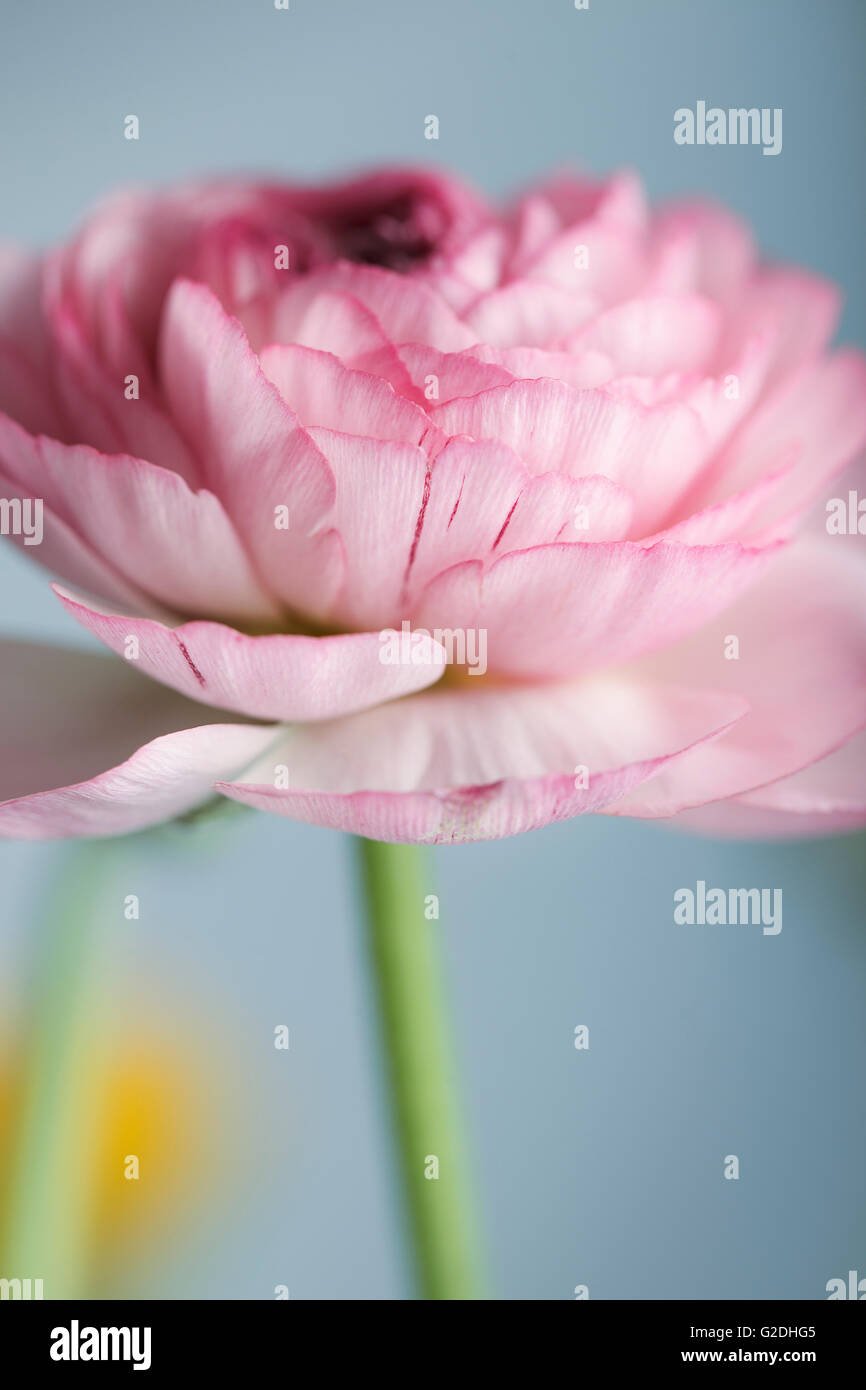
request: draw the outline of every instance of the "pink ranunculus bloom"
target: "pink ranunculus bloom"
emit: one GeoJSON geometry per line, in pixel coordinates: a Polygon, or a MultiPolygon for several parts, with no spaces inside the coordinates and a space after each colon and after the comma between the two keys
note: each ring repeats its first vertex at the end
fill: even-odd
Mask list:
{"type": "Polygon", "coordinates": [[[863,543],[828,533],[824,513],[866,440],[866,366],[856,352],[829,352],[838,307],[834,289],[805,272],[760,264],[748,231],[726,212],[701,203],[650,211],[633,176],[598,183],[562,175],[502,212],[447,177],[397,169],[327,189],[226,182],[109,201],[69,245],[41,259],[4,253],[0,283],[0,485],[5,529],[60,579],[58,599],[113,655],[5,641],[0,684],[0,835],[30,838],[121,833],[185,813],[218,792],[269,811],[387,841],[451,842],[501,837],[588,812],[659,818],[735,833],[816,833],[865,823],[866,637],[863,543]]]}

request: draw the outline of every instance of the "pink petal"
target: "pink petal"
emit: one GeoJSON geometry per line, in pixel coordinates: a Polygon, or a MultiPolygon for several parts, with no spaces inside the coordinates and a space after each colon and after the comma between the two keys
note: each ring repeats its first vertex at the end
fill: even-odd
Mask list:
{"type": "Polygon", "coordinates": [[[165,312],[161,375],[175,415],[200,458],[206,481],[226,507],[269,589],[292,607],[315,616],[326,611],[343,581],[344,561],[339,539],[329,523],[337,488],[329,466],[274,387],[263,374],[237,322],[228,316],[208,289],[186,282],[175,282],[165,312]],[[277,525],[287,516],[288,528],[277,525]]]}
{"type": "MultiPolygon", "coordinates": [[[[475,341],[475,336],[457,317],[445,301],[434,290],[416,280],[373,266],[340,263],[299,279],[284,291],[275,310],[275,335],[271,341],[299,341],[294,332],[294,325],[321,294],[332,292],[348,294],[371,312],[392,343],[419,341],[445,352],[458,351],[475,341]]],[[[343,357],[334,345],[307,343],[311,346],[323,346],[343,357]]]]}
{"type": "Polygon", "coordinates": [[[55,514],[134,588],[146,593],[174,610],[249,619],[272,618],[278,611],[253,575],[248,560],[220,503],[210,492],[193,493],[177,474],[131,457],[107,457],[86,446],[66,446],[46,438],[35,440],[14,424],[0,416],[0,465],[29,495],[43,498],[55,514]]]}
{"type": "Polygon", "coordinates": [[[750,712],[713,750],[690,754],[671,777],[662,776],[646,796],[623,803],[618,813],[645,816],[667,816],[708,802],[739,796],[787,777],[826,757],[860,730],[866,709],[866,618],[862,601],[866,571],[861,556],[825,537],[819,541],[808,537],[779,552],[760,582],[736,604],[679,645],[657,655],[636,669],[662,681],[707,686],[739,694],[749,702],[750,712]],[[731,636],[739,640],[739,658],[725,659],[731,636]]]}
{"type": "Polygon", "coordinates": [[[510,276],[527,276],[596,295],[605,303],[613,303],[636,292],[646,276],[646,243],[647,209],[639,181],[628,173],[603,184],[563,178],[540,189],[544,202],[555,207],[561,229],[554,235],[544,234],[544,216],[537,202],[532,221],[522,223],[515,255],[509,270],[510,276]]]}
{"type": "MultiPolygon", "coordinates": [[[[507,240],[505,229],[495,225],[483,228],[465,242],[456,254],[448,259],[449,277],[462,281],[474,299],[477,292],[491,290],[498,284],[502,273],[507,247],[507,240]]],[[[438,274],[434,277],[438,285],[438,274]]],[[[452,303],[452,307],[463,308],[452,303]]]]}
{"type": "Polygon", "coordinates": [[[745,795],[684,812],[673,821],[689,830],[712,835],[728,835],[740,838],[787,838],[835,835],[860,829],[866,824],[866,733],[862,731],[839,749],[800,772],[745,795]]]}
{"type": "Polygon", "coordinates": [[[190,622],[173,629],[151,620],[104,613],[57,586],[55,590],[71,615],[115,652],[128,659],[130,638],[137,639],[136,668],[194,700],[259,719],[300,721],[329,719],[423,689],[438,680],[444,667],[444,651],[430,640],[420,640],[410,665],[383,664],[380,632],[348,634],[317,638],[291,635],[249,636],[214,622],[190,622]]]}
{"type": "Polygon", "coordinates": [[[840,312],[840,293],[833,284],[805,271],[783,267],[774,267],[762,270],[742,290],[739,302],[728,302],[725,331],[718,347],[719,366],[723,366],[740,353],[750,340],[768,337],[774,346],[767,379],[767,389],[781,382],[800,366],[813,362],[825,351],[835,332],[840,312]]]}
{"type": "Polygon", "coordinates": [[[521,280],[481,296],[463,316],[473,333],[474,339],[499,348],[518,346],[543,347],[576,333],[596,312],[598,305],[596,298],[581,289],[570,289],[537,281],[521,280]]]}
{"type": "Polygon", "coordinates": [[[574,476],[593,474],[605,476],[631,491],[636,498],[635,534],[644,534],[665,520],[675,499],[705,464],[702,430],[694,411],[679,404],[648,409],[633,402],[616,398],[605,390],[577,391],[557,381],[519,381],[467,398],[446,402],[431,410],[432,420],[447,433],[499,440],[515,451],[532,472],[562,471],[574,476]]]}
{"type": "Polygon", "coordinates": [[[435,575],[467,560],[490,560],[515,550],[565,539],[586,541],[620,538],[627,533],[633,508],[630,495],[605,478],[591,477],[572,479],[554,472],[530,476],[516,455],[499,443],[452,438],[433,463],[430,491],[412,565],[407,600],[410,606],[435,575]]]}
{"type": "Polygon", "coordinates": [[[698,548],[660,542],[648,548],[631,542],[547,545],[506,555],[485,572],[479,562],[459,565],[429,583],[413,614],[415,624],[426,628],[486,630],[489,668],[499,673],[528,678],[566,676],[623,661],[670,644],[712,618],[758,577],[775,548],[756,550],[733,544],[698,548]]]}
{"type": "Polygon", "coordinates": [[[409,567],[413,544],[421,522],[428,484],[429,459],[423,450],[407,443],[373,440],[316,428],[309,435],[328,461],[336,481],[336,498],[332,515],[345,556],[346,580],[329,611],[329,621],[361,629],[390,626],[402,619],[401,599],[409,567]]]}
{"type": "Polygon", "coordinates": [[[275,385],[283,399],[305,426],[315,426],[383,440],[391,439],[419,446],[433,429],[426,413],[394,390],[390,383],[368,373],[348,369],[332,354],[296,345],[280,345],[266,347],[260,355],[261,367],[266,377],[275,385]]]}
{"type": "MultiPolygon", "coordinates": [[[[515,378],[534,380],[545,377],[560,381],[580,390],[596,388],[607,383],[613,375],[613,366],[608,358],[595,350],[565,351],[526,347],[516,347],[497,350],[484,345],[477,345],[463,355],[476,357],[486,363],[497,364],[515,378]]],[[[490,386],[508,383],[503,380],[485,383],[490,386]]],[[[470,390],[461,394],[473,394],[470,390]]]]}
{"type": "Polygon", "coordinates": [[[420,344],[406,344],[399,347],[400,358],[409,374],[415,391],[429,401],[431,406],[452,400],[456,397],[471,396],[487,389],[512,382],[514,374],[503,366],[480,360],[473,350],[461,353],[443,353],[420,344]]]}
{"type": "Polygon", "coordinates": [[[643,374],[659,376],[669,372],[686,372],[703,370],[713,354],[720,330],[721,312],[711,300],[695,295],[642,297],[626,301],[600,315],[569,340],[569,348],[601,353],[611,360],[615,374],[643,374]]]}
{"type": "Polygon", "coordinates": [[[749,228],[726,208],[703,200],[699,202],[685,201],[671,204],[654,218],[652,231],[654,264],[650,282],[653,289],[675,293],[695,292],[709,295],[726,304],[750,283],[756,263],[756,248],[749,228]]]}
{"type": "Polygon", "coordinates": [[[558,226],[572,226],[581,224],[592,218],[603,224],[615,225],[642,234],[648,226],[649,211],[641,180],[633,171],[626,169],[600,180],[569,171],[561,172],[537,186],[530,197],[541,198],[555,210],[558,226]]]}
{"type": "Polygon", "coordinates": [[[672,391],[695,410],[703,426],[707,443],[707,457],[711,458],[752,410],[764,389],[772,357],[772,343],[768,337],[750,339],[738,356],[725,359],[714,375],[695,381],[682,376],[678,381],[670,377],[672,391]]]}
{"type": "Polygon", "coordinates": [[[46,320],[42,304],[42,258],[34,254],[5,245],[0,245],[0,410],[35,432],[60,434],[60,416],[49,368],[50,345],[46,320]]]}
{"type": "Polygon", "coordinates": [[[250,341],[260,350],[271,343],[294,344],[332,353],[350,368],[372,372],[392,384],[401,394],[413,396],[413,388],[395,347],[370,309],[344,291],[323,290],[311,298],[297,293],[286,293],[266,305],[266,323],[257,334],[250,334],[250,341]]]}
{"type": "Polygon", "coordinates": [[[17,347],[0,339],[0,411],[32,433],[44,433],[56,438],[64,433],[63,416],[55,397],[51,380],[26,360],[17,347]]]}
{"type": "Polygon", "coordinates": [[[513,244],[506,270],[509,277],[515,277],[522,273],[523,268],[539,256],[547,245],[553,241],[561,229],[562,223],[553,202],[541,192],[532,191],[521,199],[513,214],[513,244]]]}
{"type": "Polygon", "coordinates": [[[766,526],[782,515],[801,512],[854,457],[866,442],[866,358],[852,349],[803,369],[747,417],[698,485],[692,498],[694,507],[711,505],[753,485],[777,464],[793,463],[783,492],[762,515],[766,526]]]}
{"type": "Polygon", "coordinates": [[[112,657],[3,641],[0,680],[4,716],[0,732],[0,837],[34,839],[127,833],[181,814],[207,799],[215,780],[239,771],[262,753],[274,736],[273,727],[233,724],[201,724],[205,711],[169,691],[150,685],[112,657]]]}
{"type": "Polygon", "coordinates": [[[0,338],[13,346],[26,357],[32,366],[41,368],[47,360],[48,340],[45,318],[42,309],[42,257],[34,253],[6,244],[0,244],[0,338]]]}
{"type": "MultiPolygon", "coordinates": [[[[42,499],[43,537],[40,545],[29,545],[24,534],[11,534],[9,538],[24,554],[37,561],[48,570],[91,593],[128,607],[133,611],[142,612],[153,610],[153,602],[120,574],[81,537],[73,527],[63,520],[42,499]]],[[[21,486],[0,469],[0,494],[8,501],[34,500],[30,486],[21,486]]],[[[4,420],[0,426],[12,423],[4,420]]]]}
{"type": "MultiPolygon", "coordinates": [[[[777,513],[791,472],[791,464],[768,475],[725,501],[696,512],[653,536],[640,541],[642,545],[654,545],[659,539],[687,545],[717,545],[733,540],[757,542],[761,528],[761,518],[769,506],[777,513]]],[[[793,527],[781,529],[779,534],[787,536],[793,527]]]]}
{"type": "Polygon", "coordinates": [[[508,690],[440,691],[417,696],[338,721],[294,730],[243,779],[219,785],[226,795],[265,810],[385,841],[454,843],[499,838],[600,809],[656,773],[694,741],[711,738],[742,713],[742,703],[694,694],[674,695],[612,681],[508,690]],[[288,768],[290,790],[279,790],[274,783],[276,767],[288,768]]]}
{"type": "Polygon", "coordinates": [[[146,458],[167,469],[171,469],[193,486],[200,480],[200,471],[173,423],[164,412],[162,400],[133,355],[118,371],[107,367],[95,357],[82,327],[67,313],[59,313],[54,317],[53,328],[57,349],[54,367],[54,375],[65,424],[57,433],[61,439],[77,442],[85,441],[103,453],[127,453],[146,458]],[[137,375],[138,398],[126,399],[127,375],[137,375]]]}

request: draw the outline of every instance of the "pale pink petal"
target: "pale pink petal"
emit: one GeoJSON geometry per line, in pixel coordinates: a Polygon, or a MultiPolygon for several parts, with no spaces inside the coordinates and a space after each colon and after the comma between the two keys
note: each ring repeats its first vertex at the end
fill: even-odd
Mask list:
{"type": "Polygon", "coordinates": [[[562,223],[553,202],[542,193],[534,191],[522,197],[512,215],[512,245],[509,259],[506,266],[506,273],[510,276],[519,275],[524,267],[532,262],[555,238],[561,229],[562,223]]]}
{"type": "Polygon", "coordinates": [[[600,809],[656,773],[690,744],[715,736],[742,713],[742,703],[697,693],[679,695],[613,681],[587,681],[566,686],[430,692],[330,723],[294,729],[242,779],[219,786],[226,795],[268,811],[386,841],[424,841],[448,843],[499,838],[600,809]],[[278,789],[281,770],[286,769],[290,789],[278,789]]]}
{"type": "MultiPolygon", "coordinates": [[[[462,281],[469,290],[475,292],[493,289],[499,282],[503,271],[507,247],[507,238],[504,228],[495,225],[483,228],[470,238],[448,262],[448,274],[462,281]]],[[[452,302],[449,295],[449,302],[459,311],[460,306],[452,302]]],[[[439,280],[438,273],[435,280],[438,286],[439,280]]]]}
{"type": "Polygon", "coordinates": [[[315,426],[382,440],[389,439],[420,445],[432,430],[430,419],[420,408],[395,391],[390,383],[368,373],[348,369],[332,354],[296,345],[279,345],[266,347],[260,355],[262,370],[304,426],[315,426]]]}
{"type": "Polygon", "coordinates": [[[486,571],[476,562],[456,566],[428,584],[412,616],[415,624],[428,628],[485,630],[489,668],[501,674],[531,678],[565,676],[624,661],[673,642],[709,620],[754,582],[776,549],[750,549],[737,544],[694,548],[660,542],[649,548],[630,542],[548,545],[503,556],[486,571]]]}
{"type": "Polygon", "coordinates": [[[441,677],[445,652],[429,639],[419,638],[411,664],[385,664],[382,659],[383,643],[380,632],[345,634],[326,637],[283,635],[248,636],[221,624],[197,621],[170,628],[158,622],[102,612],[56,586],[57,595],[74,618],[137,669],[195,700],[262,720],[327,720],[428,687],[441,677]]]}
{"type": "Polygon", "coordinates": [[[802,369],[747,417],[700,481],[691,498],[693,508],[709,506],[753,485],[778,465],[792,464],[784,490],[762,517],[767,526],[784,514],[801,512],[854,457],[866,442],[866,358],[852,349],[802,369]]]}
{"type": "Polygon", "coordinates": [[[565,539],[585,541],[621,538],[628,532],[633,506],[629,494],[603,477],[572,478],[556,473],[530,475],[515,454],[501,443],[454,438],[437,456],[433,464],[429,496],[413,557],[406,603],[411,606],[427,583],[443,571],[466,560],[489,560],[512,551],[565,539]]]}
{"type": "Polygon", "coordinates": [[[808,534],[822,538],[830,537],[835,546],[849,549],[854,553],[862,553],[866,536],[866,452],[860,454],[841,474],[831,479],[801,522],[802,527],[808,534]]]}
{"type": "Polygon", "coordinates": [[[673,818],[673,824],[699,833],[747,838],[771,838],[780,839],[833,835],[862,829],[866,824],[866,732],[861,732],[836,751],[800,772],[743,796],[697,808],[673,818]]]}
{"type": "MultiPolygon", "coordinates": [[[[607,384],[613,376],[613,365],[605,355],[594,350],[563,351],[526,347],[516,347],[497,350],[485,345],[477,345],[464,353],[488,364],[497,364],[514,378],[534,380],[545,377],[560,381],[578,389],[591,389],[607,384]]],[[[504,379],[484,384],[491,386],[508,383],[504,379]]],[[[473,395],[469,389],[454,394],[473,395]]]]}
{"type": "MultiPolygon", "coordinates": [[[[83,539],[73,527],[63,520],[41,499],[36,499],[30,486],[21,486],[0,469],[0,495],[9,502],[19,501],[22,505],[42,500],[42,538],[40,544],[28,543],[26,532],[11,532],[9,538],[23,553],[49,571],[92,594],[127,607],[133,612],[150,612],[156,605],[148,596],[134,587],[83,539]]],[[[31,512],[29,519],[32,525],[35,517],[31,512]]]]}
{"type": "Polygon", "coordinates": [[[711,300],[695,295],[655,296],[632,299],[602,313],[569,341],[568,348],[604,354],[611,361],[615,374],[649,374],[658,376],[670,372],[700,371],[708,364],[714,352],[720,329],[721,312],[711,300]]]}
{"type": "Polygon", "coordinates": [[[263,321],[257,332],[251,333],[245,317],[245,323],[252,345],[260,350],[272,343],[294,344],[332,353],[350,368],[372,372],[389,382],[402,394],[412,397],[414,393],[410,379],[394,345],[371,310],[344,291],[323,290],[311,297],[296,292],[284,294],[263,306],[263,321]]]}
{"type": "Polygon", "coordinates": [[[652,227],[653,263],[649,286],[660,292],[708,294],[727,306],[732,297],[750,284],[756,264],[756,248],[749,228],[726,208],[704,201],[684,201],[670,204],[654,218],[652,227]]]}
{"type": "MultiPolygon", "coordinates": [[[[446,352],[458,351],[475,341],[475,336],[460,320],[443,298],[428,286],[418,281],[374,266],[340,263],[299,279],[284,291],[274,312],[275,335],[272,341],[299,341],[294,332],[294,325],[310,308],[320,295],[333,292],[348,294],[371,312],[392,343],[420,341],[446,352]]],[[[320,343],[306,343],[310,346],[328,346],[320,343]]],[[[339,349],[331,347],[339,356],[343,356],[339,349]]]]}
{"type": "MultiPolygon", "coordinates": [[[[790,475],[792,464],[770,474],[726,500],[689,515],[683,520],[641,541],[642,546],[653,545],[660,539],[687,545],[715,545],[734,540],[758,542],[763,528],[761,519],[768,507],[778,511],[790,475]]],[[[794,526],[780,527],[778,533],[780,538],[790,535],[794,526]]]]}
{"type": "Polygon", "coordinates": [[[214,714],[144,680],[113,657],[7,641],[1,646],[0,683],[4,713],[0,735],[0,837],[29,839],[122,834],[184,813],[209,798],[215,780],[237,773],[259,756],[274,738],[273,726],[202,723],[214,714]]]}
{"type": "Polygon", "coordinates": [[[429,483],[429,459],[423,450],[410,444],[367,439],[313,427],[309,434],[331,467],[336,483],[336,498],[331,518],[339,533],[345,558],[346,580],[329,609],[329,620],[360,629],[390,626],[402,619],[401,604],[415,539],[421,525],[429,483]]]}
{"type": "Polygon", "coordinates": [[[646,280],[647,268],[646,250],[642,238],[630,230],[616,225],[591,220],[565,229],[526,267],[525,273],[529,280],[543,282],[595,298],[600,304],[611,305],[637,294],[646,280]]]}
{"type": "Polygon", "coordinates": [[[603,223],[621,226],[636,233],[645,233],[649,222],[649,209],[640,177],[630,169],[619,170],[608,178],[597,179],[567,169],[546,180],[536,187],[535,194],[542,197],[554,208],[560,225],[581,224],[591,217],[603,223]]]}
{"type": "Polygon", "coordinates": [[[695,410],[704,428],[709,459],[715,454],[757,403],[764,388],[772,357],[772,341],[767,337],[756,337],[746,343],[739,355],[725,360],[713,376],[706,376],[696,381],[687,377],[671,379],[671,390],[695,410]]]}
{"type": "Polygon", "coordinates": [[[605,303],[613,303],[636,291],[646,276],[645,234],[648,221],[646,203],[639,180],[628,171],[605,182],[562,176],[534,192],[521,210],[515,251],[508,271],[509,277],[528,276],[598,295],[605,303]],[[555,231],[549,212],[552,207],[559,230],[555,231]]]}
{"type": "Polygon", "coordinates": [[[590,294],[582,290],[524,280],[490,292],[478,298],[463,316],[473,333],[474,339],[499,348],[518,346],[543,347],[573,335],[588,322],[598,309],[598,301],[590,294]]]}
{"type": "Polygon", "coordinates": [[[511,382],[515,374],[502,365],[480,360],[473,349],[460,353],[443,353],[420,344],[404,344],[399,346],[399,355],[408,372],[415,390],[431,406],[452,400],[457,397],[471,396],[485,390],[511,382]]]}
{"type": "Polygon", "coordinates": [[[219,501],[210,492],[193,493],[177,474],[127,456],[107,457],[85,446],[66,446],[46,438],[35,439],[4,417],[0,417],[0,465],[20,486],[43,498],[55,514],[132,586],[174,610],[247,619],[272,618],[279,611],[253,575],[250,564],[219,501]]]}
{"type": "Polygon", "coordinates": [[[828,346],[836,329],[840,313],[840,293],[833,284],[805,271],[783,267],[765,268],[743,287],[738,303],[727,302],[727,323],[718,348],[718,365],[722,367],[741,352],[748,342],[757,337],[770,339],[773,347],[765,389],[769,390],[802,365],[814,362],[828,346]]]}
{"type": "Polygon", "coordinates": [[[544,379],[535,381],[519,381],[465,398],[446,402],[430,410],[434,422],[447,433],[499,440],[515,451],[532,472],[562,471],[573,476],[592,474],[605,476],[632,492],[636,503],[634,534],[644,534],[664,522],[676,498],[703,467],[705,451],[702,428],[695,413],[686,406],[674,404],[649,409],[629,400],[619,399],[605,390],[577,391],[559,382],[544,379]]]}
{"type": "Polygon", "coordinates": [[[730,609],[677,646],[639,665],[638,672],[666,682],[680,680],[690,688],[697,684],[743,695],[751,707],[748,716],[711,751],[690,755],[671,778],[661,777],[647,796],[622,804],[621,813],[643,816],[665,816],[712,801],[744,794],[793,774],[828,755],[859,731],[866,715],[866,615],[863,598],[866,570],[862,556],[826,537],[822,540],[804,539],[778,554],[760,582],[730,609]]]}
{"type": "Polygon", "coordinates": [[[86,442],[105,454],[127,453],[146,458],[162,467],[173,470],[193,486],[200,480],[201,472],[174,424],[165,411],[161,397],[145,375],[136,375],[134,359],[119,370],[112,370],[96,358],[80,324],[64,311],[54,316],[53,331],[57,349],[54,372],[64,422],[59,437],[68,442],[86,442]]]}
{"type": "Polygon", "coordinates": [[[205,287],[178,281],[172,289],[165,313],[161,376],[176,416],[199,456],[206,482],[224,504],[268,588],[289,605],[314,616],[327,610],[343,581],[344,560],[339,538],[330,523],[337,488],[328,464],[273,385],[265,377],[236,320],[229,317],[205,287]]]}

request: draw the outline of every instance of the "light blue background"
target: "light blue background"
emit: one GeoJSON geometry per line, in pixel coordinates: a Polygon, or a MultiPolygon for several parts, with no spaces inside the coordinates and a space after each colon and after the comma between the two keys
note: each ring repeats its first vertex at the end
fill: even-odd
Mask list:
{"type": "MultiPolygon", "coordinates": [[[[580,1282],[597,1298],[822,1298],[827,1279],[866,1266],[864,1055],[863,855],[860,838],[793,846],[746,846],[689,839],[662,827],[596,818],[553,827],[515,841],[434,852],[444,949],[496,1293],[507,1298],[566,1299],[580,1282]],[[781,887],[785,909],[782,935],[764,938],[756,928],[675,928],[671,894],[703,877],[709,884],[781,887]],[[591,1026],[589,1053],[571,1046],[576,1023],[591,1026]],[[740,1182],[722,1180],[723,1157],[740,1156],[740,1182]]],[[[749,217],[767,251],[825,272],[847,288],[846,338],[866,341],[863,226],[866,11],[859,0],[595,1],[582,13],[568,0],[292,0],[288,14],[260,0],[131,3],[91,0],[86,6],[7,4],[0,106],[0,236],[41,244],[67,234],[93,198],[118,184],[237,169],[318,177],[388,159],[446,163],[497,194],[570,159],[600,171],[628,163],[643,172],[652,195],[708,191],[749,217]],[[674,108],[707,104],[783,107],[784,151],[775,159],[754,148],[680,148],[672,140],[674,108]],[[140,143],[122,139],[123,116],[141,117],[140,143]],[[427,113],[441,118],[439,144],[422,138],[427,113]]],[[[288,1283],[293,1298],[400,1298],[408,1295],[349,842],[335,834],[251,813],[210,850],[195,831],[176,849],[163,837],[137,852],[128,874],[146,909],[139,925],[122,924],[104,962],[109,996],[133,993],[168,1037],[193,1025],[235,1059],[229,1071],[215,1065],[207,1084],[237,1124],[244,1177],[194,1208],[173,1239],[112,1273],[109,1292],[157,1297],[271,1297],[275,1283],[288,1283]],[[292,1052],[274,1055],[271,1030],[281,1021],[292,1027],[292,1052]]],[[[21,995],[45,888],[68,850],[60,846],[0,844],[2,998],[21,995]]],[[[52,600],[44,575],[6,547],[0,554],[2,630],[74,643],[85,641],[52,600]]]]}

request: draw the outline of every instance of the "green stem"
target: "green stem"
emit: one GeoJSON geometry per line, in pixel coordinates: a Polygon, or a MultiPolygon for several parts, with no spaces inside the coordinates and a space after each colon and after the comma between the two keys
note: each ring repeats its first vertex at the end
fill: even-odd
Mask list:
{"type": "Polygon", "coordinates": [[[105,858],[114,858],[104,842],[77,846],[68,852],[66,865],[56,880],[47,920],[36,942],[38,956],[29,1016],[25,1019],[24,1066],[19,1116],[8,1181],[4,1190],[0,1275],[12,1279],[42,1279],[47,1299],[82,1297],[85,1293],[89,1274],[94,1091],[91,1066],[96,1015],[93,966],[99,934],[111,909],[104,892],[105,858]],[[103,891],[95,902],[95,890],[101,883],[103,891]]]}
{"type": "Polygon", "coordinates": [[[431,1300],[483,1299],[480,1261],[461,1141],[436,942],[437,922],[425,918],[425,903],[431,891],[424,851],[417,847],[358,840],[361,869],[366,894],[369,948],[378,997],[381,1032],[389,1071],[393,1118],[421,1297],[431,1300]]]}

